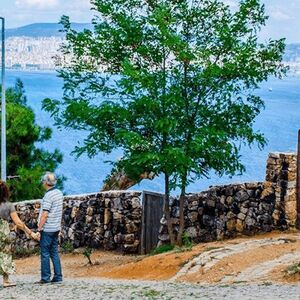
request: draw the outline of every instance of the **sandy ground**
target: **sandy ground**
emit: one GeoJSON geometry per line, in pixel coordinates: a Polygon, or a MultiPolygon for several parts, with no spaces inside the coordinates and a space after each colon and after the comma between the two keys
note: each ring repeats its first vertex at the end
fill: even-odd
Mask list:
{"type": "MultiPolygon", "coordinates": [[[[273,231],[273,233],[248,237],[243,237],[225,241],[199,244],[195,246],[189,251],[182,251],[178,250],[153,256],[122,255],[118,253],[102,251],[95,251],[92,255],[93,266],[89,266],[85,257],[81,254],[62,254],[62,260],[63,270],[65,278],[95,278],[153,280],[170,280],[174,282],[181,282],[213,284],[221,283],[228,284],[237,282],[262,283],[268,282],[281,283],[300,283],[300,275],[287,276],[285,271],[287,267],[300,261],[300,233],[296,232],[282,233],[273,231]]],[[[17,273],[21,275],[39,275],[39,256],[33,256],[29,258],[21,259],[16,261],[17,273]]]]}

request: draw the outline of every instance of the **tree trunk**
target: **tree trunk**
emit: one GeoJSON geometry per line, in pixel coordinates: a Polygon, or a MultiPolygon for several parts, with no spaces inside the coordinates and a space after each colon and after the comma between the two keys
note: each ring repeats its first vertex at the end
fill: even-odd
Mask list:
{"type": "Polygon", "coordinates": [[[179,229],[176,241],[176,243],[178,246],[182,246],[182,238],[185,226],[184,221],[184,211],[185,193],[185,189],[183,189],[180,195],[179,202],[179,219],[180,217],[179,224],[179,229]]]}
{"type": "Polygon", "coordinates": [[[173,225],[171,219],[169,203],[170,197],[169,182],[169,178],[168,174],[165,174],[165,188],[164,207],[164,214],[166,219],[169,236],[171,245],[175,245],[175,236],[173,230],[173,225]]]}

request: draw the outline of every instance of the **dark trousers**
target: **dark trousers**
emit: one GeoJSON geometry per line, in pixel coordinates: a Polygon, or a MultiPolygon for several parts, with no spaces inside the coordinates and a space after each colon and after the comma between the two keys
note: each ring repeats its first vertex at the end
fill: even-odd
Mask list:
{"type": "Polygon", "coordinates": [[[57,282],[58,281],[62,281],[62,277],[61,264],[58,252],[58,236],[59,232],[46,232],[42,231],[41,234],[40,244],[41,252],[41,279],[44,281],[49,282],[51,277],[50,260],[51,259],[53,265],[54,273],[52,280],[57,282]]]}

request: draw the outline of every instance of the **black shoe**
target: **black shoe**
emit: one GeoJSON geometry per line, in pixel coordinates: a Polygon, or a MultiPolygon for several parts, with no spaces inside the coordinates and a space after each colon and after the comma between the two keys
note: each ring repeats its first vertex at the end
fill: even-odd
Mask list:
{"type": "Polygon", "coordinates": [[[37,284],[46,284],[50,283],[50,281],[46,281],[41,279],[42,280],[40,280],[34,283],[37,284]]]}
{"type": "Polygon", "coordinates": [[[55,284],[59,284],[62,283],[62,280],[56,280],[52,279],[51,282],[51,283],[55,284]]]}

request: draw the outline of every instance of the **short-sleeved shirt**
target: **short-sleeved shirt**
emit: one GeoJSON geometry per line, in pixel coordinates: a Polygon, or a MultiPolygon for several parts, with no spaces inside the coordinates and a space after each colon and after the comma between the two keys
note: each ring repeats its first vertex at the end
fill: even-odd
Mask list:
{"type": "Polygon", "coordinates": [[[10,202],[5,202],[0,204],[0,218],[6,220],[6,221],[10,221],[11,217],[10,216],[11,213],[16,211],[15,206],[10,202]]]}
{"type": "Polygon", "coordinates": [[[61,226],[63,207],[63,195],[61,191],[55,188],[50,188],[45,194],[41,202],[41,206],[38,221],[39,222],[43,211],[48,211],[48,217],[45,224],[43,228],[43,231],[48,232],[56,232],[61,230],[61,226]]]}

